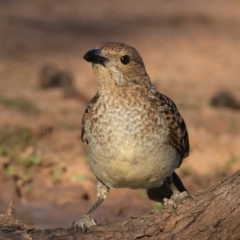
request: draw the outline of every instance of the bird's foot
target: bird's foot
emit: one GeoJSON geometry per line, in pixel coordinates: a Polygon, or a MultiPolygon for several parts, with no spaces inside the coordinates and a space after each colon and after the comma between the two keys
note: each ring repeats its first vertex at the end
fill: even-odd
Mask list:
{"type": "Polygon", "coordinates": [[[72,225],[73,228],[82,228],[85,233],[87,230],[87,228],[97,225],[97,221],[95,219],[91,219],[89,214],[85,214],[79,221],[74,221],[72,225]]]}
{"type": "Polygon", "coordinates": [[[167,205],[171,205],[175,211],[177,207],[177,203],[182,202],[185,198],[189,197],[189,194],[185,191],[183,192],[177,192],[173,193],[173,194],[170,199],[166,198],[163,199],[165,207],[167,205]]]}

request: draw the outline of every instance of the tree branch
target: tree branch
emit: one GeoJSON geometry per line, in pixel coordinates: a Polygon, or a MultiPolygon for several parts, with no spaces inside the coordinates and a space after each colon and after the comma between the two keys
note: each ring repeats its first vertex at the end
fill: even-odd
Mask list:
{"type": "Polygon", "coordinates": [[[196,193],[190,198],[184,200],[183,204],[179,204],[175,213],[170,205],[160,211],[143,216],[135,217],[124,221],[114,222],[90,228],[85,234],[81,230],[71,229],[52,229],[48,230],[30,229],[27,228],[15,218],[14,211],[14,203],[10,204],[6,214],[0,214],[0,240],[11,239],[11,240],[32,239],[40,240],[54,239],[63,240],[81,239],[85,240],[116,239],[161,239],[161,240],[176,239],[240,239],[240,171],[237,171],[234,175],[215,185],[202,191],[196,193]]]}

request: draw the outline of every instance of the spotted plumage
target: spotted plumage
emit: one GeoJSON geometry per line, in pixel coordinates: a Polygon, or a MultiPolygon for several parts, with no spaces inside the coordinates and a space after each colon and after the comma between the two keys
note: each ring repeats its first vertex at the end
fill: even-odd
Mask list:
{"type": "Polygon", "coordinates": [[[120,188],[124,187],[136,189],[146,189],[150,199],[155,200],[160,200],[159,193],[165,189],[169,189],[167,196],[169,198],[175,191],[182,192],[186,190],[181,181],[174,171],[177,168],[181,165],[183,158],[187,157],[189,153],[189,146],[187,129],[184,121],[173,101],[156,90],[152,84],[146,70],[142,59],[140,55],[134,48],[122,43],[108,42],[103,42],[99,47],[89,51],[84,56],[85,60],[92,63],[93,70],[99,89],[97,93],[87,107],[82,120],[82,141],[87,143],[89,148],[89,155],[91,168],[98,181],[97,194],[98,192],[98,200],[95,205],[91,208],[81,221],[74,225],[81,225],[84,229],[95,224],[89,217],[91,212],[106,198],[110,188],[120,188]]]}

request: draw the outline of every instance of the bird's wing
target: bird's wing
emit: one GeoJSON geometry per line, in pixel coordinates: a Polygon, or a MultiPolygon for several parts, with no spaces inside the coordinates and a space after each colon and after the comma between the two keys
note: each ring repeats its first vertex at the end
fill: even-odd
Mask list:
{"type": "Polygon", "coordinates": [[[86,120],[88,118],[89,114],[94,106],[98,100],[100,95],[98,91],[95,96],[92,98],[85,111],[82,118],[82,123],[81,138],[82,142],[86,142],[88,144],[85,134],[85,127],[84,129],[86,120]]]}
{"type": "Polygon", "coordinates": [[[181,156],[181,161],[179,165],[180,166],[183,159],[184,158],[186,158],[189,154],[189,144],[187,128],[185,123],[176,106],[173,101],[166,96],[160,93],[155,89],[154,88],[153,92],[155,96],[155,99],[157,103],[157,108],[159,112],[164,118],[169,130],[169,140],[172,145],[178,150],[181,156]]]}

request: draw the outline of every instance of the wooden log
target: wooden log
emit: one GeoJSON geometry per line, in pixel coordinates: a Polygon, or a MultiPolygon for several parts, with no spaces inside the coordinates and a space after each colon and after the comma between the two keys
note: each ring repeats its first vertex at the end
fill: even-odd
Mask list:
{"type": "Polygon", "coordinates": [[[142,216],[133,217],[125,221],[111,222],[105,225],[95,226],[91,228],[85,233],[80,229],[63,229],[63,228],[44,230],[36,229],[30,229],[25,226],[15,218],[13,202],[9,206],[6,214],[0,214],[0,240],[21,240],[25,239],[42,240],[71,240],[75,239],[92,240],[111,239],[118,240],[128,239],[132,240],[137,239],[159,239],[163,240],[176,239],[191,240],[199,239],[203,240],[222,239],[235,240],[240,239],[240,171],[237,171],[234,175],[217,184],[202,191],[197,192],[190,198],[185,199],[182,204],[179,204],[175,212],[171,206],[167,206],[162,210],[142,216]]]}

